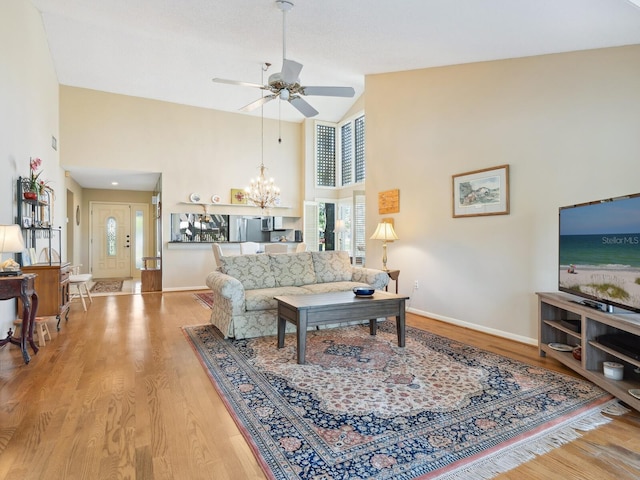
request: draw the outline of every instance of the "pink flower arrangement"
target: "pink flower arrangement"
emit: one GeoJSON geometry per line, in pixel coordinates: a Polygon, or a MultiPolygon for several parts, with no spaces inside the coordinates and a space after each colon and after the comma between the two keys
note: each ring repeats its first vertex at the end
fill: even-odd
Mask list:
{"type": "Polygon", "coordinates": [[[38,168],[43,164],[41,159],[37,157],[30,159],[30,190],[36,193],[40,191],[40,186],[38,180],[39,177],[42,172],[37,172],[38,168]]]}

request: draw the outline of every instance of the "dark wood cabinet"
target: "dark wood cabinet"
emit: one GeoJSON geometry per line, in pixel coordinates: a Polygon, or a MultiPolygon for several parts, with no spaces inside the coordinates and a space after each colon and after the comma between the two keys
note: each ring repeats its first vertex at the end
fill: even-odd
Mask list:
{"type": "Polygon", "coordinates": [[[60,321],[63,314],[67,318],[70,305],[69,290],[70,263],[63,263],[61,264],[41,265],[39,264],[22,267],[23,274],[28,274],[32,273],[37,274],[35,282],[35,289],[38,295],[39,301],[37,312],[37,316],[56,316],[58,322],[57,326],[59,330],[60,321]]]}

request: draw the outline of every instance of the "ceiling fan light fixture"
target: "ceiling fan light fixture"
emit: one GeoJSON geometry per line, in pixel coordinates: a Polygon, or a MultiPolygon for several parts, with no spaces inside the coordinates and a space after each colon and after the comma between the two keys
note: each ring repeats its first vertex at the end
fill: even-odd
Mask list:
{"type": "MultiPolygon", "coordinates": [[[[286,13],[292,9],[295,4],[290,0],[275,0],[276,6],[282,11],[283,17],[282,25],[283,29],[283,50],[281,71],[271,74],[268,78],[268,83],[261,85],[220,78],[213,78],[213,82],[258,88],[271,93],[239,109],[243,111],[248,112],[262,106],[267,102],[277,98],[289,103],[308,119],[320,113],[301,97],[309,95],[316,96],[352,97],[356,94],[352,87],[320,86],[305,86],[300,83],[300,72],[304,66],[300,63],[286,57],[286,13]]],[[[265,64],[264,72],[270,64],[265,64]]]]}

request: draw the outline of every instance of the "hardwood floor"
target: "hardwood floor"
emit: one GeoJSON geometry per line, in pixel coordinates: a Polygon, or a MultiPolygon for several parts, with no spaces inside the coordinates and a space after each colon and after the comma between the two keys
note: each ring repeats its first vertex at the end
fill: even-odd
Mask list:
{"type": "MultiPolygon", "coordinates": [[[[56,333],[54,317],[48,323],[53,339],[25,366],[17,346],[6,346],[0,349],[0,479],[135,479],[139,480],[264,479],[264,475],[201,365],[181,332],[180,326],[208,323],[209,311],[196,302],[190,292],[137,295],[97,296],[86,314],[78,303],[73,303],[68,323],[62,322],[61,331],[56,333]]],[[[640,479],[640,414],[632,411],[566,445],[498,477],[502,479],[640,479]]],[[[535,348],[409,314],[407,323],[516,359],[560,371],[568,371],[555,361],[539,357],[535,348]]]]}

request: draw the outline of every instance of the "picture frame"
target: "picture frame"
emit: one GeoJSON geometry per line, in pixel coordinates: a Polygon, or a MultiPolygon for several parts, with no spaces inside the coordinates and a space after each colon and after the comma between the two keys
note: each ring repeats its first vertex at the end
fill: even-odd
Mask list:
{"type": "Polygon", "coordinates": [[[36,252],[35,248],[32,247],[28,249],[30,260],[31,265],[34,265],[38,263],[36,252]]]}
{"type": "Polygon", "coordinates": [[[384,191],[378,193],[378,213],[381,214],[399,213],[399,189],[395,189],[393,190],[384,191]]]}
{"type": "Polygon", "coordinates": [[[21,253],[21,262],[23,267],[32,265],[30,253],[28,249],[23,249],[21,253]]]}
{"type": "Polygon", "coordinates": [[[244,189],[231,189],[231,204],[247,204],[247,200],[246,193],[244,189]]]}
{"type": "Polygon", "coordinates": [[[30,228],[32,225],[32,218],[30,217],[24,217],[22,220],[22,224],[23,228],[30,228]]]}
{"type": "Polygon", "coordinates": [[[509,165],[506,164],[460,174],[452,175],[452,188],[453,218],[480,216],[501,215],[509,214],[510,209],[509,200],[509,165]]]}

